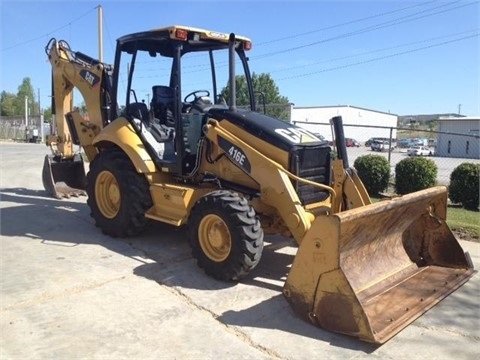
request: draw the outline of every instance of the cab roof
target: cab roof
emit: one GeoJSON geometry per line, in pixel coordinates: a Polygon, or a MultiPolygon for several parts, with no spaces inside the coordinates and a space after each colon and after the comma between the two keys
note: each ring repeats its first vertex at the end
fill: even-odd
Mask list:
{"type": "MultiPolygon", "coordinates": [[[[136,50],[141,50],[153,53],[159,53],[163,56],[172,57],[177,44],[182,43],[182,53],[198,51],[216,50],[228,48],[230,34],[229,34],[192,27],[176,25],[134,33],[120,37],[117,41],[118,46],[125,52],[132,53],[136,50]]],[[[235,35],[236,47],[245,50],[251,50],[251,43],[250,39],[242,36],[235,35]]]]}

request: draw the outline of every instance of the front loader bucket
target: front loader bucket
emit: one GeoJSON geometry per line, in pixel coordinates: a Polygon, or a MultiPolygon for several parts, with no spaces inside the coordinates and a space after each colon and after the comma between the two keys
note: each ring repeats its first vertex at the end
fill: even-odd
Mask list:
{"type": "Polygon", "coordinates": [[[86,177],[83,159],[79,154],[69,159],[62,159],[56,156],[46,155],[45,158],[42,173],[42,179],[45,190],[52,196],[59,199],[64,197],[68,198],[72,196],[86,195],[85,189],[86,187],[86,177]]]}
{"type": "Polygon", "coordinates": [[[468,253],[464,253],[445,221],[447,194],[446,188],[440,186],[336,214],[317,217],[301,243],[284,287],[284,294],[293,308],[300,316],[325,329],[358,337],[362,340],[377,343],[385,342],[467,281],[475,272],[468,253]]]}

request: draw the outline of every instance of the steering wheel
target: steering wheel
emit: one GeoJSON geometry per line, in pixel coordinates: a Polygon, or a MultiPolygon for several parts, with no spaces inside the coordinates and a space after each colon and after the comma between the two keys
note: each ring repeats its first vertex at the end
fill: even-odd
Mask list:
{"type": "Polygon", "coordinates": [[[195,103],[200,97],[205,96],[209,97],[210,96],[210,92],[207,90],[197,90],[187,94],[184,98],[184,102],[195,103]],[[191,101],[188,101],[189,98],[193,96],[195,98],[191,101]]]}

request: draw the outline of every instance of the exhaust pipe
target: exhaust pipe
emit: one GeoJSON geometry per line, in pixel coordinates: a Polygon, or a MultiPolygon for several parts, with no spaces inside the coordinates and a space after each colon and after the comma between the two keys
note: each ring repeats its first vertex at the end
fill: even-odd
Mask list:
{"type": "Polygon", "coordinates": [[[342,160],[344,169],[348,169],[349,165],[345,139],[343,125],[343,121],[341,116],[336,116],[331,119],[331,122],[333,125],[335,137],[335,143],[336,145],[338,158],[342,160]]]}
{"type": "Polygon", "coordinates": [[[235,68],[235,34],[231,33],[229,37],[229,77],[230,99],[230,104],[229,109],[232,111],[236,111],[236,91],[235,68]]]}

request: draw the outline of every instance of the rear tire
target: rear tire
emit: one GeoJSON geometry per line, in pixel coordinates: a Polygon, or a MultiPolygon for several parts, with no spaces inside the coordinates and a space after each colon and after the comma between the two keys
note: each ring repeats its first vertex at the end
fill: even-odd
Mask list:
{"type": "Polygon", "coordinates": [[[149,185],[144,175],[137,173],[130,160],[120,149],[101,151],[91,163],[89,172],[87,176],[87,202],[90,208],[92,218],[103,233],[115,237],[126,237],[136,235],[143,231],[149,221],[145,216],[145,212],[152,206],[152,202],[149,190],[149,185]]]}
{"type": "Polygon", "coordinates": [[[192,255],[197,261],[198,266],[204,270],[206,274],[220,280],[238,280],[245,276],[259,263],[263,249],[263,231],[259,220],[256,216],[254,209],[249,205],[246,199],[230,191],[219,190],[210,193],[198,200],[191,212],[189,223],[189,239],[192,250],[192,255]]]}

